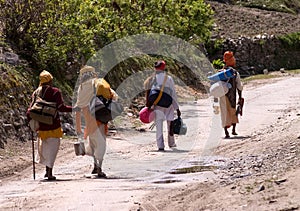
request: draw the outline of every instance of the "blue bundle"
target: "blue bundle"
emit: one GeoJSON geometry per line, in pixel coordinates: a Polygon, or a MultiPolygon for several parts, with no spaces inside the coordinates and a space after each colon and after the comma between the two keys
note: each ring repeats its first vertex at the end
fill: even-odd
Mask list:
{"type": "Polygon", "coordinates": [[[229,69],[224,69],[224,70],[214,74],[208,77],[209,80],[214,81],[226,81],[231,78],[234,78],[236,76],[233,69],[231,68],[227,68],[229,69]]]}

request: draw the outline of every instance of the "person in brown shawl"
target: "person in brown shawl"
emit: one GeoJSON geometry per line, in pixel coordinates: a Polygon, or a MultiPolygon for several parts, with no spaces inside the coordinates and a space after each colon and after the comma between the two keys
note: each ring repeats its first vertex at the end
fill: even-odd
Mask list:
{"type": "Polygon", "coordinates": [[[242,104],[243,99],[242,96],[242,91],[243,87],[241,82],[240,75],[236,69],[234,69],[236,65],[236,61],[232,51],[227,51],[224,53],[223,60],[225,64],[225,65],[224,69],[232,68],[235,75],[235,77],[229,79],[228,83],[230,83],[231,87],[228,92],[225,96],[220,97],[220,107],[222,126],[224,128],[225,134],[225,138],[230,138],[229,132],[228,131],[228,127],[229,129],[232,125],[232,135],[238,135],[236,131],[236,124],[239,123],[238,117],[238,113],[236,108],[237,102],[237,92],[238,94],[238,104],[242,104]]]}
{"type": "MultiPolygon", "coordinates": [[[[44,177],[48,180],[56,180],[56,177],[52,174],[54,163],[56,159],[60,145],[60,141],[63,135],[59,113],[58,112],[54,119],[53,124],[49,125],[43,123],[39,123],[39,127],[37,132],[38,134],[38,152],[37,157],[35,161],[46,166],[46,172],[44,177]]],[[[48,71],[44,70],[39,74],[40,81],[39,88],[36,89],[32,95],[32,102],[27,112],[27,117],[29,121],[31,120],[30,116],[29,111],[34,102],[36,97],[41,93],[42,98],[48,102],[55,102],[59,112],[72,112],[72,107],[65,104],[62,95],[61,90],[53,86],[53,77],[48,71]]]]}

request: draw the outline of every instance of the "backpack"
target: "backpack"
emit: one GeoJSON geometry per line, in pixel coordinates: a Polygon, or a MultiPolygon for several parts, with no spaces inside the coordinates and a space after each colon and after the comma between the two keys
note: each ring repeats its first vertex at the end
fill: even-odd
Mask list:
{"type": "Polygon", "coordinates": [[[90,111],[93,116],[99,121],[105,124],[112,120],[116,117],[120,115],[123,111],[124,110],[122,104],[117,101],[112,99],[113,95],[110,88],[110,85],[103,79],[106,83],[101,83],[103,84],[99,86],[99,79],[96,79],[94,85],[94,96],[91,101],[90,104],[90,111]],[[109,97],[110,98],[105,98],[102,94],[109,97]],[[109,87],[109,92],[107,89],[108,85],[109,87]],[[98,85],[97,83],[98,80],[98,85]]]}
{"type": "Polygon", "coordinates": [[[172,97],[172,91],[169,87],[165,87],[166,79],[167,81],[168,76],[166,73],[164,79],[162,86],[157,84],[155,76],[154,77],[150,91],[148,97],[148,101],[151,106],[154,105],[156,105],[167,108],[171,105],[173,100],[172,97]]]}
{"type": "Polygon", "coordinates": [[[43,99],[46,92],[49,87],[47,87],[43,94],[42,91],[42,86],[40,86],[34,93],[34,100],[29,110],[29,116],[34,120],[45,124],[52,125],[55,118],[58,112],[56,102],[48,102],[43,99]]]}

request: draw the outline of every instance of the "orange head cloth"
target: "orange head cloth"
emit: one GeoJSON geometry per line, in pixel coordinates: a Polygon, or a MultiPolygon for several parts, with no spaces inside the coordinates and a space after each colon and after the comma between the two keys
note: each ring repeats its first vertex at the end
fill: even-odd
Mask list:
{"type": "Polygon", "coordinates": [[[39,77],[40,81],[40,86],[45,83],[47,83],[53,80],[53,77],[48,71],[44,70],[40,73],[39,77]]]}
{"type": "Polygon", "coordinates": [[[227,51],[224,53],[223,60],[225,62],[226,66],[229,66],[234,67],[236,65],[236,61],[234,56],[233,53],[234,52],[228,51],[227,51]]]}

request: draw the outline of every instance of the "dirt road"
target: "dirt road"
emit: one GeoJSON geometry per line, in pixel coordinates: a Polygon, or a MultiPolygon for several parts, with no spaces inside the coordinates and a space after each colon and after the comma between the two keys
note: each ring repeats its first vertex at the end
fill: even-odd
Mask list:
{"type": "MultiPolygon", "coordinates": [[[[109,179],[100,179],[88,178],[83,176],[91,171],[92,160],[86,156],[74,156],[72,140],[64,140],[69,142],[69,146],[61,150],[55,166],[54,173],[59,180],[52,182],[43,181],[44,169],[37,165],[37,180],[32,180],[32,169],[28,168],[19,175],[0,181],[0,210],[123,210],[178,210],[185,208],[193,210],[201,207],[195,199],[184,199],[181,191],[186,191],[190,189],[189,193],[196,193],[200,185],[203,191],[210,191],[209,186],[203,187],[207,184],[218,180],[220,169],[226,168],[228,157],[236,155],[238,146],[248,140],[255,140],[263,136],[267,137],[264,131],[272,132],[270,126],[283,125],[287,122],[297,122],[300,98],[300,75],[274,79],[265,83],[249,83],[244,87],[245,107],[244,115],[240,119],[237,129],[239,135],[230,139],[223,139],[223,132],[220,126],[220,116],[213,113],[211,98],[182,103],[181,107],[183,119],[189,129],[186,135],[177,137],[177,149],[168,149],[164,152],[157,152],[155,140],[155,131],[146,130],[146,132],[126,131],[120,126],[116,134],[107,140],[108,147],[103,167],[109,179]],[[220,146],[224,153],[217,151],[220,146]],[[169,197],[177,192],[176,197],[169,197]],[[285,120],[279,124],[278,120],[285,120]]],[[[254,147],[263,148],[257,144],[248,143],[248,151],[254,147]]],[[[282,134],[279,130],[277,134],[282,134]]]]}

